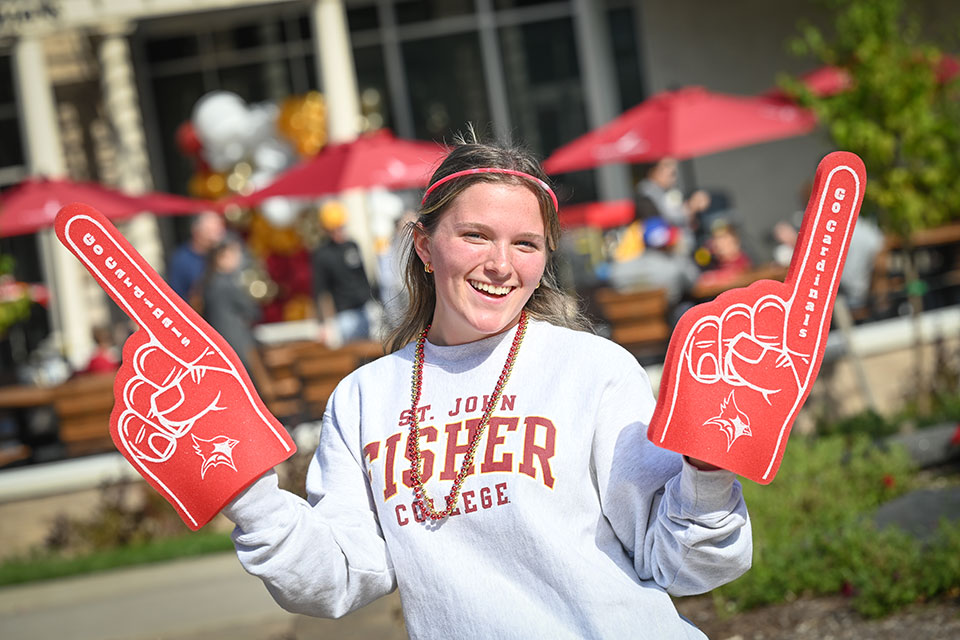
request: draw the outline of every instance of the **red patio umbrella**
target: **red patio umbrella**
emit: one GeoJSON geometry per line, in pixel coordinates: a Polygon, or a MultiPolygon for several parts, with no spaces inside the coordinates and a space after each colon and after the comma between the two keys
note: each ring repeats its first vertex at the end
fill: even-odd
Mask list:
{"type": "MultiPolygon", "coordinates": [[[[844,91],[850,87],[851,79],[848,71],[844,68],[831,65],[826,65],[802,75],[798,78],[815,96],[826,97],[831,96],[844,91]]],[[[764,93],[763,96],[779,99],[789,99],[787,93],[781,88],[774,88],[764,93]]]]}
{"type": "Polygon", "coordinates": [[[41,177],[30,177],[0,195],[0,238],[36,232],[43,229],[52,227],[55,216],[61,207],[72,202],[79,202],[93,206],[110,219],[123,219],[144,211],[158,213],[185,214],[218,208],[215,203],[158,192],[152,192],[137,196],[130,195],[94,182],[77,182],[65,179],[52,179],[41,177]]]}
{"type": "Polygon", "coordinates": [[[555,151],[543,164],[547,173],[560,173],[596,167],[603,164],[649,162],[665,157],[685,159],[758,143],[808,133],[815,127],[815,119],[812,113],[791,103],[766,97],[744,97],[712,92],[698,86],[660,93],[627,111],[609,123],[582,136],[555,151]]]}
{"type": "MultiPolygon", "coordinates": [[[[825,65],[801,75],[797,78],[809,88],[814,95],[821,97],[828,97],[843,92],[852,86],[852,80],[848,70],[842,67],[831,65],[825,65]]],[[[942,83],[950,81],[960,73],[960,60],[953,56],[945,55],[937,63],[935,71],[937,80],[942,83]]],[[[784,99],[790,98],[782,88],[774,88],[764,93],[763,96],[784,99]]]]}
{"type": "Polygon", "coordinates": [[[383,187],[389,189],[402,189],[426,186],[432,172],[449,150],[436,143],[396,138],[388,130],[381,130],[349,142],[327,146],[316,155],[281,174],[268,186],[248,195],[231,198],[227,202],[249,206],[254,205],[267,198],[279,196],[290,197],[316,197],[338,193],[351,188],[383,187]]]}

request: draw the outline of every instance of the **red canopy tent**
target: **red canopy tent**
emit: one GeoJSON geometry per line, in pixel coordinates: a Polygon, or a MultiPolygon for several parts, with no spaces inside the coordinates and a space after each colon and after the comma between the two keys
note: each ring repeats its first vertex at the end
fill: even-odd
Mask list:
{"type": "Polygon", "coordinates": [[[432,172],[450,150],[436,143],[396,138],[388,130],[381,130],[349,142],[330,145],[321,150],[317,155],[293,167],[279,176],[268,186],[249,195],[230,198],[227,202],[250,207],[269,197],[317,197],[338,193],[351,188],[383,187],[389,189],[403,189],[426,186],[432,172]]]}
{"type": "Polygon", "coordinates": [[[52,227],[56,214],[64,205],[74,202],[87,204],[97,209],[110,219],[123,219],[145,211],[168,214],[185,214],[218,208],[216,203],[157,192],[134,196],[91,182],[76,182],[65,179],[51,179],[40,177],[30,177],[0,195],[0,237],[21,235],[52,227]]]}
{"type": "Polygon", "coordinates": [[[635,212],[635,202],[630,199],[594,202],[560,206],[559,217],[561,226],[565,228],[572,228],[584,226],[603,228],[612,228],[622,226],[632,222],[635,212]]]}
{"type": "Polygon", "coordinates": [[[772,140],[808,133],[815,127],[815,119],[812,113],[793,104],[768,97],[744,97],[707,91],[699,86],[659,93],[627,111],[609,123],[582,136],[555,151],[543,164],[548,173],[560,173],[591,168],[604,164],[648,162],[665,157],[684,159],[772,140]]]}

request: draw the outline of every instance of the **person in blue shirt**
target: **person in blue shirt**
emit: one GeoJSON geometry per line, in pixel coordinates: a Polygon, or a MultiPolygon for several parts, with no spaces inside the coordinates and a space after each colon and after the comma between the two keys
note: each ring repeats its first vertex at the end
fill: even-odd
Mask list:
{"type": "Polygon", "coordinates": [[[225,233],[225,226],[222,216],[213,212],[205,212],[195,217],[191,225],[191,237],[174,251],[169,262],[166,280],[171,287],[183,300],[193,303],[192,299],[201,295],[198,286],[206,269],[208,253],[223,241],[225,233]]]}

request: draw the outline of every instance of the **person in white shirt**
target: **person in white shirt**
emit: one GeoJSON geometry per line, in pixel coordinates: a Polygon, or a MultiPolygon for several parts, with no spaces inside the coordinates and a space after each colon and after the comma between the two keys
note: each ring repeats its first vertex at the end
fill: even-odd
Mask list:
{"type": "Polygon", "coordinates": [[[289,611],[337,618],[398,588],[411,638],[703,638],[701,631],[680,616],[669,597],[703,593],[740,576],[751,566],[752,544],[749,518],[735,474],[654,446],[645,435],[655,402],[647,375],[634,358],[617,344],[587,332],[573,300],[559,289],[552,257],[560,236],[556,198],[537,162],[526,151],[461,139],[434,174],[409,235],[405,274],[410,304],[389,340],[390,354],[360,368],[341,382],[327,405],[318,448],[309,468],[306,500],[279,489],[275,472],[261,477],[223,511],[237,525],[233,537],[243,567],[262,579],[277,602],[289,611]]]}

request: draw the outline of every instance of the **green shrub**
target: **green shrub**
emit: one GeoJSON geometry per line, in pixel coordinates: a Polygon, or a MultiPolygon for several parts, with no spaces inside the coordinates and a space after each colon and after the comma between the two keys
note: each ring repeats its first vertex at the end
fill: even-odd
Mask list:
{"type": "Polygon", "coordinates": [[[955,525],[942,523],[932,543],[924,545],[911,536],[892,527],[880,532],[865,530],[860,532],[858,563],[852,572],[851,579],[855,593],[854,605],[859,612],[869,617],[879,617],[906,605],[945,593],[960,585],[960,536],[955,525]]]}
{"type": "Polygon", "coordinates": [[[877,530],[872,523],[872,515],[878,506],[910,489],[915,475],[909,457],[902,449],[879,446],[862,434],[792,440],[776,479],[768,487],[745,481],[744,492],[752,519],[755,551],[753,567],[745,576],[713,592],[720,611],[731,613],[748,608],[791,600],[804,595],[849,594],[857,610],[868,616],[880,616],[906,604],[955,590],[960,584],[960,534],[955,527],[943,526],[935,540],[926,545],[898,529],[877,530]]]}
{"type": "Polygon", "coordinates": [[[898,423],[881,415],[875,411],[868,409],[861,412],[843,418],[832,420],[821,420],[817,422],[816,427],[817,433],[824,436],[835,435],[849,435],[862,434],[877,438],[884,437],[898,432],[898,423]]]}
{"type": "Polygon", "coordinates": [[[919,428],[954,422],[960,422],[960,395],[955,392],[939,392],[933,393],[920,400],[915,399],[907,402],[897,418],[900,423],[908,422],[919,428]]]}

